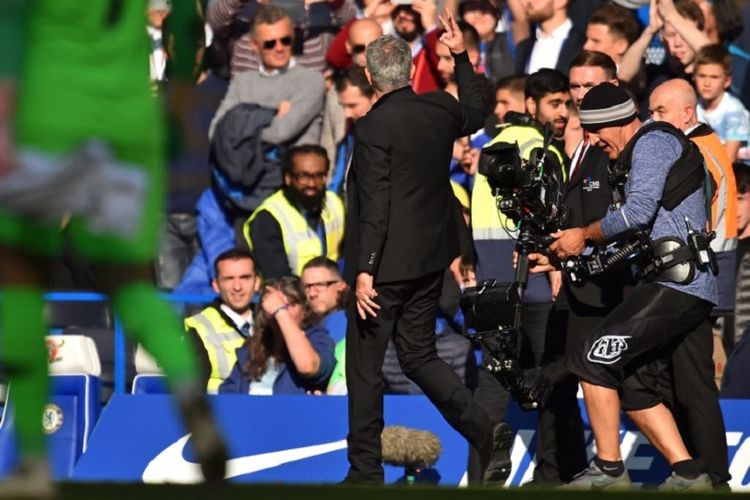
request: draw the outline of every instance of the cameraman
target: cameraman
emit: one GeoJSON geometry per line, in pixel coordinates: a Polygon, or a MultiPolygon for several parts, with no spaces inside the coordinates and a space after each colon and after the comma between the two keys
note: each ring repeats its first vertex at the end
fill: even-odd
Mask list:
{"type": "MultiPolygon", "coordinates": [[[[650,404],[636,408],[625,408],[651,442],[667,460],[673,472],[663,485],[666,489],[687,489],[710,488],[710,480],[700,464],[690,456],[678,431],[672,414],[663,403],[658,389],[639,377],[628,377],[662,349],[679,345],[685,338],[703,335],[709,326],[708,316],[717,299],[716,278],[700,263],[673,252],[674,260],[691,268],[691,272],[678,280],[675,272],[665,271],[657,275],[655,281],[640,285],[592,331],[579,352],[573,354],[569,360],[571,371],[580,378],[598,452],[587,470],[571,483],[571,487],[588,488],[626,487],[630,482],[619,448],[620,401],[618,391],[637,391],[642,400],[651,400],[650,404]]],[[[587,226],[565,230],[552,234],[557,240],[549,248],[560,258],[582,255],[587,242],[601,243],[637,231],[647,231],[650,239],[675,238],[680,240],[684,249],[690,237],[688,226],[702,231],[707,222],[702,158],[678,130],[663,123],[640,125],[635,105],[625,91],[609,83],[602,83],[587,93],[581,105],[581,122],[591,141],[628,170],[624,205],[587,226]]],[[[718,392],[713,392],[702,404],[717,416],[716,425],[724,425],[718,407],[718,392]]]]}
{"type": "MultiPolygon", "coordinates": [[[[542,147],[544,139],[543,127],[549,124],[556,140],[560,140],[563,136],[572,103],[567,78],[557,70],[543,69],[527,77],[525,85],[525,102],[526,114],[512,118],[506,113],[507,123],[501,131],[486,147],[501,142],[518,144],[521,156],[525,160],[529,160],[532,150],[542,147]]],[[[512,262],[515,243],[509,228],[513,227],[513,222],[497,211],[495,199],[486,177],[478,172],[472,194],[472,214],[473,237],[477,255],[476,277],[478,283],[492,278],[500,282],[515,282],[515,274],[512,262]]],[[[548,318],[553,299],[559,290],[561,279],[559,273],[551,273],[546,276],[529,276],[521,316],[523,345],[522,354],[526,365],[540,366],[545,348],[545,336],[548,318]]],[[[489,371],[485,370],[483,361],[474,398],[490,415],[494,422],[504,420],[509,400],[509,393],[489,371]]],[[[555,465],[543,474],[537,465],[534,480],[541,482],[559,481],[555,465]]],[[[469,462],[469,482],[474,483],[479,482],[478,468],[476,464],[476,452],[471,450],[469,462]]],[[[564,162],[563,148],[556,142],[549,148],[560,163],[564,162]]],[[[580,449],[585,464],[585,452],[581,438],[580,449]]],[[[550,407],[550,415],[555,419],[556,411],[550,407]]],[[[483,347],[483,358],[489,355],[483,347]]],[[[510,458],[506,472],[510,473],[510,458]]]]}

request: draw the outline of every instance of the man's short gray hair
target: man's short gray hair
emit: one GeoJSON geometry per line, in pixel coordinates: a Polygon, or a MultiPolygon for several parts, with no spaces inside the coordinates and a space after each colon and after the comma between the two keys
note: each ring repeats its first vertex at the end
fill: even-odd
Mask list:
{"type": "Polygon", "coordinates": [[[409,85],[411,74],[412,60],[411,49],[406,41],[391,35],[385,35],[368,44],[366,51],[366,63],[374,88],[383,93],[389,92],[409,85]]]}

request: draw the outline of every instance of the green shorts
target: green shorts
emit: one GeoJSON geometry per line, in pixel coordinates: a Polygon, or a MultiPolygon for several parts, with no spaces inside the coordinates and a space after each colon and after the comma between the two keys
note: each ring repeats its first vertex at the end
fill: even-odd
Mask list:
{"type": "Polygon", "coordinates": [[[90,231],[84,220],[74,216],[63,229],[63,221],[55,222],[43,221],[0,210],[0,244],[20,249],[29,254],[51,258],[60,254],[64,246],[68,246],[79,256],[90,262],[122,264],[146,264],[153,260],[157,251],[164,209],[165,173],[161,156],[161,148],[152,142],[151,147],[122,148],[123,144],[110,144],[116,156],[134,167],[143,169],[146,174],[147,184],[140,220],[135,222],[136,230],[129,236],[90,231]]]}

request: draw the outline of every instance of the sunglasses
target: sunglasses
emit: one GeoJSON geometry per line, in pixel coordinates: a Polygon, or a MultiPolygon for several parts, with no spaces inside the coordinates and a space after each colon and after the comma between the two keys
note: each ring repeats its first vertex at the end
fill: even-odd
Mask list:
{"type": "Polygon", "coordinates": [[[288,47],[292,44],[292,36],[286,36],[279,39],[266,40],[262,44],[263,49],[270,50],[276,47],[277,42],[280,42],[283,46],[288,47]]]}
{"type": "Polygon", "coordinates": [[[360,54],[366,51],[366,45],[362,44],[357,44],[352,46],[352,50],[351,48],[353,54],[360,54]]]}

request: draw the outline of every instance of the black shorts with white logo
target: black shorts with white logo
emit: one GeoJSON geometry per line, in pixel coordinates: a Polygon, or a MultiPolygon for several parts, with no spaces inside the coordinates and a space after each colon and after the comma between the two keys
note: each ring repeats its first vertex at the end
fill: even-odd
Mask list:
{"type": "MultiPolygon", "coordinates": [[[[579,351],[571,354],[568,359],[569,369],[583,381],[618,390],[622,389],[626,379],[664,354],[664,349],[678,344],[685,335],[699,328],[707,318],[712,308],[710,302],[657,283],[648,283],[635,289],[590,334],[579,351]]],[[[638,389],[658,397],[659,388],[647,383],[638,389]]],[[[626,392],[635,389],[627,386],[626,392]]]]}

